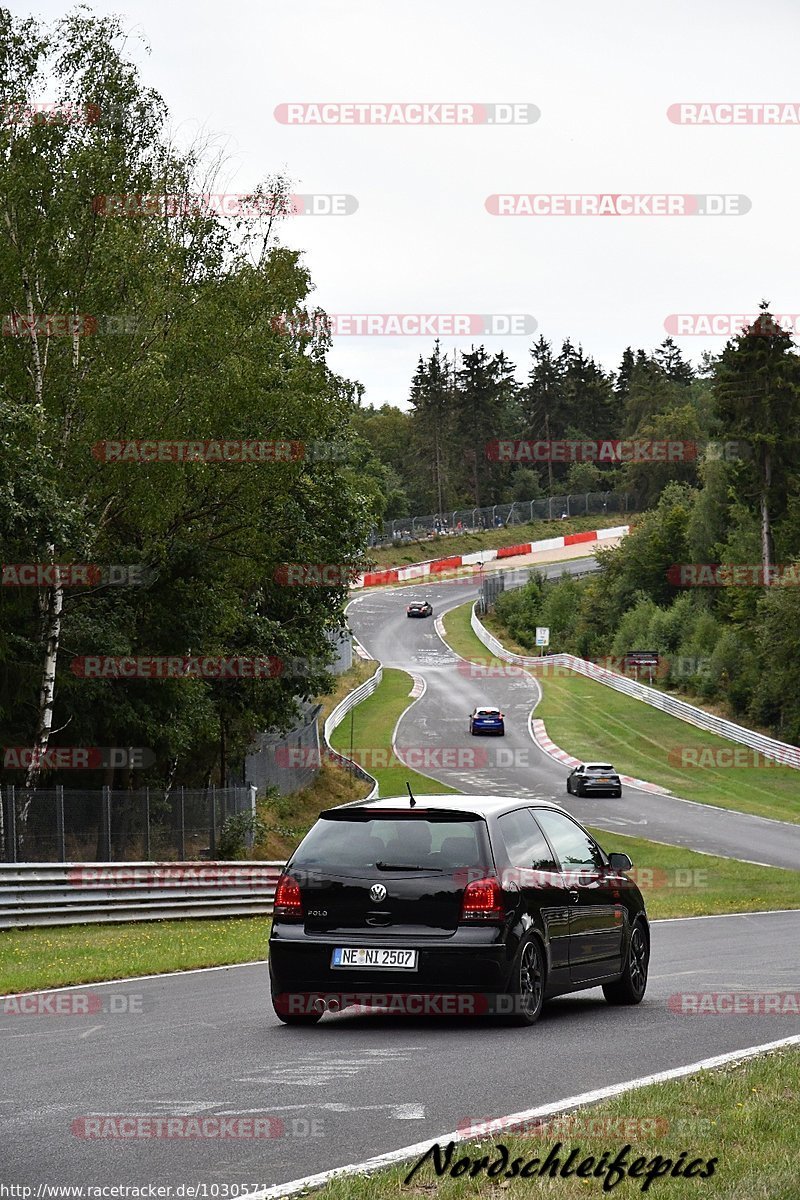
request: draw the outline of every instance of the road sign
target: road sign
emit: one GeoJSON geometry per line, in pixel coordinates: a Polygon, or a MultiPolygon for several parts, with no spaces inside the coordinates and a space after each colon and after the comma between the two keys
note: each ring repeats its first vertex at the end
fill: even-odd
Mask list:
{"type": "Polygon", "coordinates": [[[550,631],[549,627],[536,627],[536,646],[544,647],[549,645],[550,635],[550,631]]]}
{"type": "Polygon", "coordinates": [[[642,666],[659,666],[659,656],[658,652],[650,651],[631,651],[626,653],[625,657],[626,661],[629,665],[642,666]]]}

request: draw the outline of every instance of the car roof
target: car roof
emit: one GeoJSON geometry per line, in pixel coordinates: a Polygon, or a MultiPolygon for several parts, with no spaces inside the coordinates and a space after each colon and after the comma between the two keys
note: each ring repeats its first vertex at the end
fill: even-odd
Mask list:
{"type": "Polygon", "coordinates": [[[592,767],[614,769],[612,765],[606,761],[594,761],[581,764],[586,767],[592,767]]]}
{"type": "Polygon", "coordinates": [[[496,816],[523,807],[544,807],[563,812],[562,806],[554,802],[533,799],[526,797],[473,795],[419,794],[414,796],[416,803],[414,808],[410,807],[408,794],[371,800],[362,800],[344,805],[340,805],[325,811],[334,812],[353,809],[395,810],[400,809],[414,812],[418,809],[435,810],[463,811],[484,816],[496,816]]]}
{"type": "Polygon", "coordinates": [[[498,713],[501,711],[499,707],[484,705],[476,705],[474,711],[478,712],[479,711],[490,713],[498,713]]]}

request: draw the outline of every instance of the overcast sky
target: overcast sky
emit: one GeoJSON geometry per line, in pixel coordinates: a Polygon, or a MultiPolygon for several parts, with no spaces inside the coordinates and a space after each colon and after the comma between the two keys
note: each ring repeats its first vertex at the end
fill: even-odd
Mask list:
{"type": "MultiPolygon", "coordinates": [[[[283,222],[282,241],[303,249],[316,286],[315,302],[331,314],[404,313],[529,314],[555,344],[568,336],[609,367],[615,367],[626,344],[652,348],[666,337],[664,319],[671,313],[747,313],[768,296],[775,312],[800,312],[796,223],[800,125],[690,127],[669,122],[666,109],[682,101],[775,101],[800,105],[797,65],[800,17],[794,0],[755,5],[749,0],[647,0],[480,3],[476,0],[283,0],[184,0],[100,0],[94,10],[121,13],[145,79],[165,97],[182,141],[202,132],[219,134],[228,148],[227,191],[246,191],[272,172],[286,171],[298,192],[356,196],[359,210],[346,217],[292,217],[283,222]],[[275,121],[275,106],[295,101],[527,102],[542,111],[538,122],[511,126],[293,126],[275,121]],[[745,194],[753,203],[747,215],[714,217],[614,216],[491,216],[483,203],[493,193],[622,193],[745,194]]],[[[334,369],[365,384],[367,404],[405,404],[416,360],[432,348],[432,337],[337,336],[331,360],[334,369]]],[[[448,351],[482,340],[526,369],[530,336],[442,338],[448,351]]],[[[54,19],[69,8],[53,0],[10,5],[15,14],[54,19]]],[[[683,337],[676,340],[691,359],[722,346],[724,338],[683,337]]]]}

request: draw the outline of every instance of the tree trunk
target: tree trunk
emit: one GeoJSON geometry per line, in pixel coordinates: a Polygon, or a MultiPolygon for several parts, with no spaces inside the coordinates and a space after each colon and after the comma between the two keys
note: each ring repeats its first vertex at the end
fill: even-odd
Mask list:
{"type": "MultiPolygon", "coordinates": [[[[25,788],[33,788],[41,770],[41,756],[47,751],[52,722],[57,660],[60,642],[61,621],[63,606],[63,589],[60,583],[48,589],[44,602],[44,620],[43,637],[45,648],[36,732],[33,745],[33,754],[26,774],[25,788]]],[[[24,805],[21,820],[24,827],[30,802],[29,798],[24,805]]],[[[52,559],[55,547],[48,547],[52,559]]]]}

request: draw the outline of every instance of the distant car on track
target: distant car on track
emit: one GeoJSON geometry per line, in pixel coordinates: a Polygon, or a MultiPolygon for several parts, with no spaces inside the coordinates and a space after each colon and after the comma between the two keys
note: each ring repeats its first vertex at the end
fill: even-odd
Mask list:
{"type": "Polygon", "coordinates": [[[622,794],[621,778],[612,765],[607,763],[588,762],[579,764],[570,774],[567,779],[566,788],[568,793],[581,797],[591,794],[607,793],[614,797],[619,798],[622,794]]]}
{"type": "Polygon", "coordinates": [[[427,601],[422,602],[413,602],[408,605],[406,611],[407,617],[428,617],[432,616],[432,605],[427,601]]]}
{"type": "Polygon", "coordinates": [[[646,991],[650,940],[648,919],[640,890],[625,873],[633,866],[627,853],[607,854],[579,822],[554,804],[511,797],[419,795],[411,806],[407,797],[369,800],[326,810],[291,857],[277,884],[268,958],[273,1009],[281,1021],[290,1025],[312,1025],[325,1013],[359,1005],[410,1015],[480,1015],[532,1026],[548,997],[600,986],[611,1005],[638,1005],[646,991]]]}
{"type": "Polygon", "coordinates": [[[469,716],[469,731],[471,735],[486,734],[504,735],[504,715],[498,708],[490,707],[476,707],[469,716]]]}

